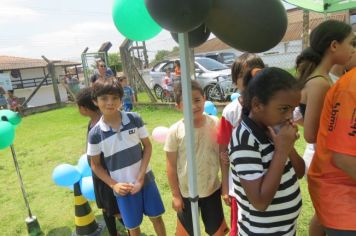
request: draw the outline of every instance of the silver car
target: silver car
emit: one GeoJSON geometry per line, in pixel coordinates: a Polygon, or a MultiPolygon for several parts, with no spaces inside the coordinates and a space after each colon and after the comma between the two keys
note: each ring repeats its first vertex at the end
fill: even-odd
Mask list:
{"type": "MultiPolygon", "coordinates": [[[[196,79],[204,90],[207,100],[216,101],[223,101],[227,100],[233,91],[232,85],[231,74],[231,69],[225,65],[212,59],[204,57],[195,57],[195,71],[196,79]]],[[[154,91],[155,94],[159,99],[163,90],[162,82],[165,76],[167,69],[171,71],[174,78],[174,61],[177,59],[172,59],[163,61],[157,64],[152,68],[150,72],[151,80],[151,87],[154,91]]]]}

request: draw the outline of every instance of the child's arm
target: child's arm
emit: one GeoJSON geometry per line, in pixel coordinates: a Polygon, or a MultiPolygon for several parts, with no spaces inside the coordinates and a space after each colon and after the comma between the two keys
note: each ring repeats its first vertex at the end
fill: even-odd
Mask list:
{"type": "Polygon", "coordinates": [[[217,140],[219,144],[220,165],[221,171],[222,185],[221,194],[224,201],[227,205],[231,205],[230,199],[229,196],[229,169],[230,165],[229,158],[227,153],[228,145],[230,140],[233,127],[229,121],[225,119],[224,115],[220,121],[218,126],[217,133],[217,140]]]}
{"type": "Polygon", "coordinates": [[[136,99],[134,94],[131,95],[133,96],[131,96],[133,104],[136,104],[136,99]]]}
{"type": "MultiPolygon", "coordinates": [[[[247,180],[243,178],[240,178],[240,181],[249,201],[257,210],[261,211],[265,211],[271,203],[278,189],[284,170],[286,161],[296,139],[296,128],[288,123],[279,131],[278,135],[269,127],[270,132],[275,145],[275,150],[269,167],[266,173],[257,179],[251,180],[247,180]]],[[[255,154],[257,154],[255,150],[255,154]]]]}
{"type": "Polygon", "coordinates": [[[288,154],[283,152],[275,151],[269,168],[265,175],[255,180],[245,180],[241,178],[240,179],[241,184],[248,198],[251,203],[257,210],[261,211],[265,211],[271,203],[278,189],[284,170],[285,162],[287,158],[288,154]]]}
{"type": "Polygon", "coordinates": [[[301,156],[298,154],[294,147],[293,148],[289,155],[289,158],[294,169],[296,173],[296,174],[299,179],[303,177],[305,173],[305,163],[301,156]]]}
{"type": "Polygon", "coordinates": [[[151,157],[152,151],[152,145],[148,137],[146,138],[141,138],[141,142],[143,146],[143,156],[142,158],[138,176],[137,175],[136,181],[132,190],[131,189],[131,194],[134,194],[140,191],[142,187],[143,186],[147,168],[151,157]]]}
{"type": "Polygon", "coordinates": [[[318,132],[320,117],[322,110],[325,96],[330,87],[329,83],[324,79],[313,79],[306,84],[307,88],[308,98],[312,98],[307,100],[306,109],[304,119],[304,136],[305,140],[309,143],[316,143],[316,140],[318,132]]]}
{"type": "Polygon", "coordinates": [[[343,171],[348,175],[355,180],[356,180],[356,156],[344,154],[336,152],[333,152],[332,157],[333,162],[336,166],[337,167],[343,171]]]}
{"type": "Polygon", "coordinates": [[[136,104],[136,99],[135,94],[133,89],[131,87],[131,93],[132,103],[135,104],[136,104]]]}
{"type": "Polygon", "coordinates": [[[219,157],[221,172],[222,184],[221,191],[221,195],[226,205],[231,205],[231,202],[229,196],[229,182],[228,184],[229,178],[228,179],[229,173],[229,165],[230,167],[227,151],[227,145],[223,144],[220,144],[219,147],[219,153],[220,159],[219,157]]]}
{"type": "Polygon", "coordinates": [[[166,152],[166,168],[168,179],[168,180],[173,197],[172,201],[172,205],[173,209],[177,212],[181,212],[184,208],[184,205],[182,197],[179,189],[179,185],[177,171],[177,152],[166,152]]]}
{"type": "Polygon", "coordinates": [[[102,167],[100,159],[100,155],[90,156],[91,166],[91,167],[94,173],[105,183],[109,186],[117,193],[122,196],[126,195],[130,192],[133,187],[133,185],[129,183],[119,183],[117,182],[108,175],[106,170],[102,167]]]}

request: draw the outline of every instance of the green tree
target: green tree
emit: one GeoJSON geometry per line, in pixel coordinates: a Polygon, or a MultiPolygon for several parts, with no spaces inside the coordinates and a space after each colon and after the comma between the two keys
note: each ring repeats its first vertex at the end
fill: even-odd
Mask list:
{"type": "Polygon", "coordinates": [[[171,52],[174,53],[178,53],[179,52],[179,48],[180,47],[177,46],[173,47],[173,48],[171,52]]]}
{"type": "Polygon", "coordinates": [[[158,62],[164,60],[166,56],[167,57],[170,53],[170,51],[166,50],[160,50],[156,53],[155,58],[154,60],[158,62]]]}
{"type": "Polygon", "coordinates": [[[120,53],[110,53],[108,54],[108,58],[109,62],[108,63],[110,68],[116,71],[117,72],[123,71],[122,70],[122,63],[121,58],[119,54],[120,53]]]}

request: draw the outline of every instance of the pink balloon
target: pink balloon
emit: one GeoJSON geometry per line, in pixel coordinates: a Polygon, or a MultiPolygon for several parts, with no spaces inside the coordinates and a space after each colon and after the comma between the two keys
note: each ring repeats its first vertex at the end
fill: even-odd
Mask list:
{"type": "Polygon", "coordinates": [[[154,140],[160,143],[165,143],[165,142],[168,132],[169,129],[166,127],[161,126],[154,128],[152,132],[152,136],[153,140],[154,140]]]}

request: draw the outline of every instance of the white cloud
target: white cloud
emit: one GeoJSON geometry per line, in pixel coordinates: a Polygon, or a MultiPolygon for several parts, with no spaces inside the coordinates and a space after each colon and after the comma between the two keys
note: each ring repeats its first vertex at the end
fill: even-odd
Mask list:
{"type": "MultiPolygon", "coordinates": [[[[97,21],[95,22],[88,22],[70,25],[67,28],[56,31],[45,33],[35,35],[31,37],[29,42],[32,47],[42,51],[51,57],[55,57],[56,59],[73,58],[76,54],[79,59],[81,53],[85,47],[89,47],[91,51],[96,51],[101,46],[100,44],[104,42],[109,41],[114,44],[121,43],[124,39],[117,31],[112,23],[97,21]]],[[[115,46],[116,51],[119,46],[115,46]]]]}
{"type": "Polygon", "coordinates": [[[26,22],[37,19],[39,18],[41,14],[29,8],[14,5],[10,5],[13,3],[11,3],[8,5],[2,3],[1,5],[2,5],[0,9],[0,24],[9,23],[14,20],[19,21],[26,21],[26,22]]]}
{"type": "Polygon", "coordinates": [[[25,49],[24,46],[15,46],[11,47],[6,47],[0,48],[0,54],[3,55],[21,55],[25,49]]]}
{"type": "Polygon", "coordinates": [[[71,25],[67,28],[56,31],[45,33],[34,35],[31,38],[31,43],[36,46],[46,44],[56,44],[62,46],[69,46],[73,44],[73,42],[86,41],[92,41],[93,38],[97,38],[98,36],[108,34],[113,31],[113,27],[111,24],[104,22],[88,22],[84,23],[71,25]]]}

